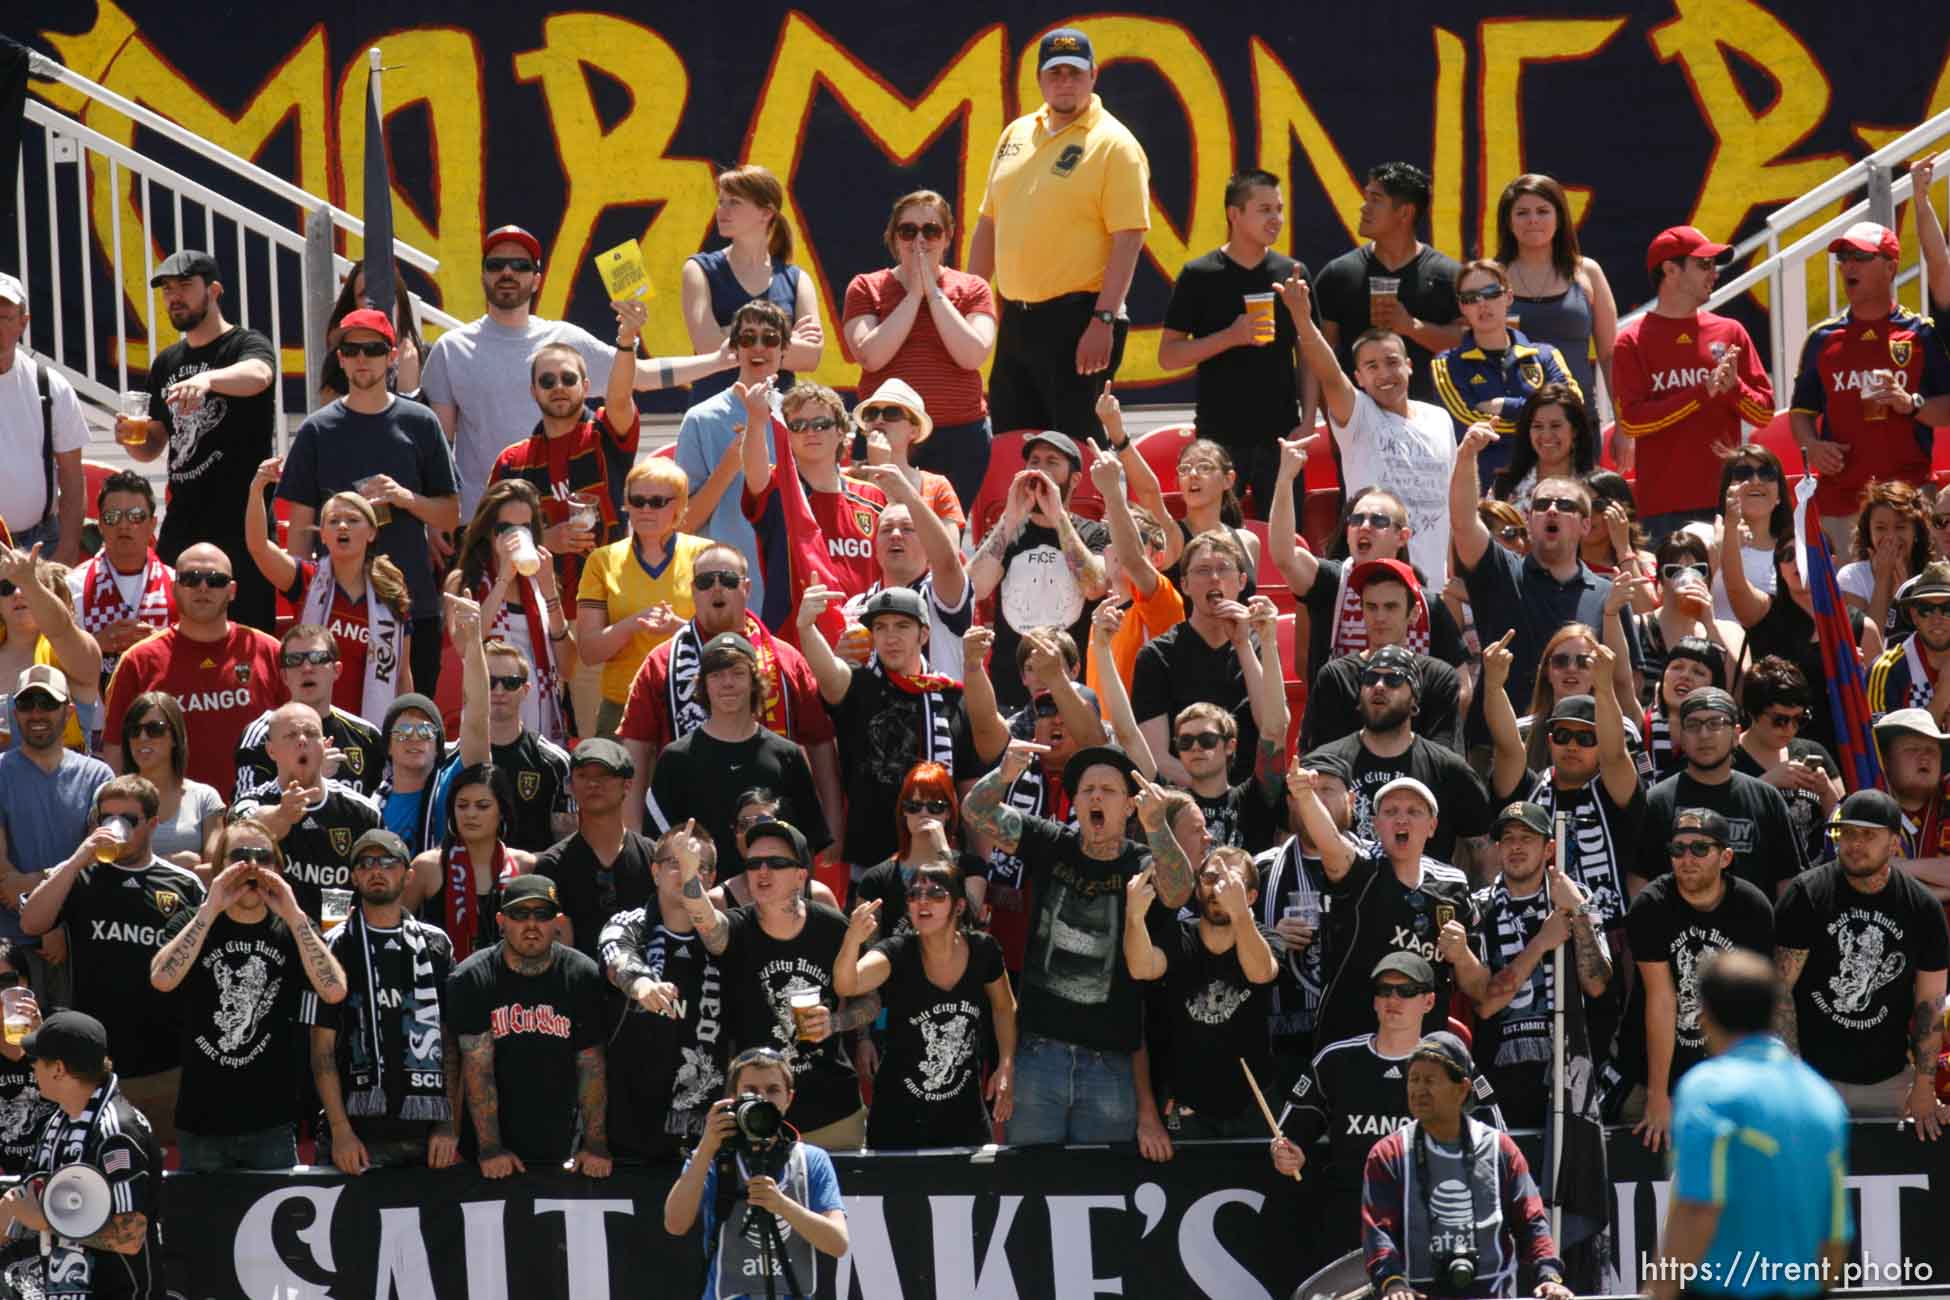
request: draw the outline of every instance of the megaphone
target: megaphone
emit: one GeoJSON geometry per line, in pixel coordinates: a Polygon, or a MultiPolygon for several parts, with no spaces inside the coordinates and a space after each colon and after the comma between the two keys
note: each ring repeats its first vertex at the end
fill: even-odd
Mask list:
{"type": "Polygon", "coordinates": [[[72,1241],[93,1235],[106,1226],[111,1216],[111,1189],[104,1175],[92,1166],[77,1163],[65,1166],[48,1177],[41,1195],[41,1210],[54,1232],[72,1241]]]}

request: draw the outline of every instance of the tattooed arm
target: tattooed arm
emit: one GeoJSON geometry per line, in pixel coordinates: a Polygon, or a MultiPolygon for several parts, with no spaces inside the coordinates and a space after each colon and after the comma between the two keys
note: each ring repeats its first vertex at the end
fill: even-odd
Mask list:
{"type": "Polygon", "coordinates": [[[880,995],[875,990],[845,999],[840,1010],[832,1016],[833,1033],[846,1033],[864,1029],[872,1025],[878,1017],[882,1006],[880,995]]]}
{"type": "Polygon", "coordinates": [[[1589,914],[1581,912],[1572,917],[1571,929],[1579,983],[1587,995],[1595,998],[1603,995],[1612,980],[1613,968],[1607,947],[1589,914]]]}
{"type": "Polygon", "coordinates": [[[986,837],[990,844],[1006,853],[1013,853],[1017,850],[1025,824],[1024,813],[1001,802],[1007,789],[1047,747],[1020,740],[1010,742],[999,765],[977,781],[962,804],[962,814],[965,825],[973,832],[986,837]]]}
{"type": "Polygon", "coordinates": [[[323,1002],[335,1004],[343,1001],[348,993],[345,972],[309,918],[297,910],[289,925],[300,953],[307,978],[323,1002]]]}
{"type": "Polygon", "coordinates": [[[1021,502],[1021,495],[1017,487],[1012,486],[1004,515],[991,530],[969,562],[967,570],[972,586],[972,596],[978,602],[986,598],[995,590],[1003,575],[1003,557],[1009,546],[1021,535],[1026,519],[1026,511],[1021,502]]]}
{"type": "Polygon", "coordinates": [[[592,1045],[581,1050],[576,1057],[578,1103],[583,1129],[580,1149],[575,1155],[573,1164],[576,1171],[592,1177],[607,1177],[611,1171],[606,1129],[608,1097],[605,1051],[601,1045],[592,1045]]]}
{"type": "Polygon", "coordinates": [[[482,1174],[489,1178],[501,1178],[515,1172],[525,1172],[525,1167],[518,1156],[503,1149],[501,1144],[498,1089],[495,1074],[495,1055],[492,1034],[460,1034],[458,1041],[467,1106],[474,1124],[479,1149],[478,1158],[482,1174]]]}
{"type": "Polygon", "coordinates": [[[598,955],[607,978],[617,989],[629,995],[636,980],[655,978],[643,957],[647,928],[646,908],[637,908],[615,914],[603,927],[598,937],[598,955]]]}
{"type": "Polygon", "coordinates": [[[1069,514],[1060,510],[1055,512],[1055,526],[1062,551],[1069,569],[1087,599],[1101,598],[1109,592],[1103,558],[1083,543],[1069,514]]]}
{"type": "Polygon", "coordinates": [[[1184,905],[1191,897],[1195,881],[1195,869],[1170,828],[1168,811],[1162,788],[1138,775],[1137,813],[1152,855],[1151,877],[1159,901],[1174,910],[1184,905]]]}
{"type": "Polygon", "coordinates": [[[88,1249],[130,1255],[141,1254],[146,1240],[148,1218],[143,1212],[133,1211],[113,1215],[101,1230],[87,1237],[79,1239],[77,1244],[88,1249]]]}
{"type": "Polygon", "coordinates": [[[1915,978],[1915,1000],[1910,1023],[1910,1045],[1915,1074],[1905,1108],[1907,1114],[1915,1123],[1918,1140],[1936,1140],[1942,1128],[1937,1116],[1936,1082],[1938,1058],[1943,1042],[1943,1007],[1946,988],[1946,970],[1918,971],[1915,978]]]}
{"type": "Polygon", "coordinates": [[[1775,1015],[1775,1032],[1792,1051],[1799,1053],[1797,1013],[1794,996],[1795,986],[1807,960],[1809,950],[1775,947],[1775,962],[1781,986],[1781,992],[1775,1015]]]}
{"type": "Polygon", "coordinates": [[[188,974],[199,955],[216,917],[224,910],[217,904],[218,892],[214,887],[192,918],[152,958],[150,970],[151,983],[156,990],[166,993],[174,991],[188,974]]]}

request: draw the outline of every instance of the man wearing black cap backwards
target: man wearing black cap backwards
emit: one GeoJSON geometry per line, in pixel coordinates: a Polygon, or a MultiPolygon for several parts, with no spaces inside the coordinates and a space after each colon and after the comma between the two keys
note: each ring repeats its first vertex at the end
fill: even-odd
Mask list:
{"type": "Polygon", "coordinates": [[[1837,811],[1838,859],[1790,881],[1776,909],[1775,962],[1787,992],[1778,1006],[1776,1033],[1839,1090],[1853,1117],[1911,1118],[1920,1140],[1939,1136],[1935,1084],[1950,945],[1943,910],[1924,886],[1894,864],[1900,852],[1902,813],[1893,799],[1879,790],[1860,790],[1845,798],[1837,811]]]}
{"type": "Polygon", "coordinates": [[[1689,694],[1680,706],[1678,743],[1687,760],[1684,770],[1654,785],[1648,795],[1638,861],[1632,873],[1640,879],[1631,892],[1670,869],[1666,851],[1679,808],[1706,808],[1725,817],[1733,853],[1731,873],[1756,885],[1770,900],[1778,898],[1788,883],[1807,866],[1782,793],[1766,782],[1733,770],[1732,759],[1737,740],[1737,708],[1731,695],[1717,687],[1702,687],[1689,694]]]}
{"type": "Polygon", "coordinates": [[[1142,1004],[1121,952],[1126,882],[1149,864],[1158,900],[1175,911],[1193,895],[1193,870],[1168,828],[1162,791],[1141,776],[1129,755],[1112,746],[1087,746],[1072,757],[1062,774],[1076,824],[1070,827],[1005,806],[1003,796],[1045,747],[1030,741],[1012,740],[999,766],[976,783],[963,805],[964,821],[1002,851],[1018,855],[1032,892],[1034,912],[1021,980],[1015,1111],[1007,1123],[1011,1144],[1130,1141],[1139,1121],[1131,1058],[1143,1045],[1142,1004]],[[1134,807],[1139,810],[1150,851],[1126,838],[1127,820],[1134,807]]]}
{"type": "Polygon", "coordinates": [[[1517,1296],[1520,1273],[1542,1300],[1571,1300],[1540,1196],[1521,1151],[1507,1133],[1471,1120],[1463,1111],[1477,1070],[1466,1046],[1454,1035],[1445,1031],[1427,1035],[1411,1054],[1407,1068],[1407,1094],[1412,1123],[1376,1143],[1366,1162],[1363,1195],[1363,1236],[1369,1277],[1378,1296],[1517,1296]]]}
{"type": "MultiPolygon", "coordinates": [[[[85,1163],[104,1175],[110,1187],[110,1218],[94,1235],[76,1241],[55,1234],[51,1253],[43,1260],[47,1280],[61,1279],[63,1295],[150,1300],[163,1294],[159,1225],[162,1195],[162,1152],[144,1115],[123,1097],[108,1052],[108,1035],[100,1020],[72,1010],[53,1013],[20,1046],[34,1064],[35,1083],[42,1095],[61,1107],[40,1136],[32,1171],[47,1175],[70,1163],[85,1163]]],[[[0,1227],[18,1226],[30,1232],[50,1230],[36,1193],[23,1183],[0,1198],[0,1227]]]]}
{"type": "Polygon", "coordinates": [[[202,251],[182,250],[166,259],[151,278],[151,288],[160,288],[171,325],[184,335],[156,356],[149,370],[150,411],[147,420],[118,419],[118,439],[136,437],[126,448],[135,461],[152,462],[167,453],[168,506],[155,549],[164,562],[173,565],[186,546],[208,541],[224,549],[237,582],[230,613],[237,621],[266,632],[274,628],[274,592],[250,557],[244,538],[242,505],[259,465],[273,454],[274,382],[279,366],[269,339],[255,330],[228,324],[222,312],[223,285],[216,260],[202,251]]]}

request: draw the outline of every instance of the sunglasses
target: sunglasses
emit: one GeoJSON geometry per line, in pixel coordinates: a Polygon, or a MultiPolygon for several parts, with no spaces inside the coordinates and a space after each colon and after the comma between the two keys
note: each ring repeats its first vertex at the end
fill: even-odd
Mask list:
{"type": "Polygon", "coordinates": [[[1179,752],[1187,752],[1193,748],[1209,751],[1219,748],[1224,742],[1223,736],[1215,731],[1178,736],[1176,740],[1176,745],[1179,752]]]}
{"type": "Polygon", "coordinates": [[[247,846],[237,846],[229,849],[226,854],[226,863],[248,863],[259,866],[274,866],[277,860],[272,849],[247,846]]]}
{"type": "Polygon", "coordinates": [[[919,236],[932,241],[942,238],[945,234],[945,229],[940,223],[930,222],[919,224],[904,222],[895,226],[896,238],[905,242],[911,242],[919,236]]]}
{"type": "Polygon", "coordinates": [[[1675,839],[1668,842],[1666,847],[1668,856],[1675,859],[1681,859],[1689,856],[1701,860],[1707,859],[1723,847],[1719,842],[1707,839],[1679,840],[1675,839]]]}
{"type": "Polygon", "coordinates": [[[175,580],[177,585],[193,589],[207,587],[213,590],[221,590],[230,586],[234,580],[232,574],[211,570],[188,570],[178,569],[175,580]]]}
{"type": "Polygon", "coordinates": [[[638,495],[632,494],[627,497],[628,506],[637,509],[661,509],[671,505],[678,499],[675,495],[638,495]]]}
{"type": "Polygon", "coordinates": [[[743,330],[734,337],[734,344],[739,347],[776,347],[783,341],[781,334],[774,330],[743,330]]]}
{"type": "Polygon", "coordinates": [[[1928,617],[1950,617],[1950,601],[1940,600],[1913,600],[1905,603],[1912,621],[1928,617]]]}
{"type": "Polygon", "coordinates": [[[132,733],[148,739],[161,739],[172,734],[172,727],[166,722],[155,719],[134,724],[129,728],[132,733]]]}
{"type": "Polygon", "coordinates": [[[902,810],[909,814],[926,814],[936,816],[945,815],[949,810],[949,804],[946,800],[936,799],[921,800],[917,799],[909,799],[902,802],[902,810]]]}
{"type": "Polygon", "coordinates": [[[1808,715],[1805,711],[1784,714],[1770,711],[1761,715],[1764,720],[1776,728],[1788,730],[1798,730],[1806,723],[1808,715]]]}
{"type": "Polygon", "coordinates": [[[98,522],[105,526],[114,526],[125,521],[132,524],[143,524],[153,517],[153,512],[147,505],[120,509],[109,509],[101,511],[98,522]]]}
{"type": "Polygon", "coordinates": [[[1400,526],[1396,520],[1386,514],[1378,512],[1362,512],[1348,515],[1347,522],[1348,527],[1366,526],[1378,530],[1394,528],[1400,526]]]}
{"type": "Polygon", "coordinates": [[[1456,295],[1457,302],[1461,305],[1468,305],[1479,302],[1490,302],[1502,298],[1507,291],[1502,285],[1490,285],[1478,289],[1465,291],[1459,290],[1456,295]]]}
{"type": "Polygon", "coordinates": [[[1378,999],[1394,999],[1406,1001],[1423,996],[1432,991],[1430,986],[1418,983],[1379,983],[1374,986],[1374,996],[1378,999]]]}
{"type": "Polygon", "coordinates": [[[535,260],[526,257],[498,256],[484,258],[482,264],[484,270],[494,272],[509,270],[519,273],[531,273],[539,268],[535,260]]]}
{"type": "Polygon", "coordinates": [[[517,691],[526,685],[528,680],[524,674],[511,674],[507,675],[489,675],[490,686],[509,692],[517,691]]]}
{"type": "Polygon", "coordinates": [[[17,592],[18,588],[11,580],[0,579],[0,598],[10,598],[17,592]]]}
{"type": "Polygon", "coordinates": [[[1779,471],[1771,464],[1742,463],[1729,467],[1727,474],[1729,483],[1739,483],[1757,480],[1765,482],[1777,482],[1781,477],[1779,471]]]}
{"type": "Polygon", "coordinates": [[[701,571],[693,573],[693,588],[695,592],[707,592],[715,586],[731,591],[738,589],[744,579],[734,571],[701,571]]]}
{"type": "Polygon", "coordinates": [[[1548,657],[1548,666],[1555,670],[1590,669],[1596,661],[1594,654],[1586,652],[1555,652],[1548,657]]]}
{"type": "Polygon", "coordinates": [[[1396,670],[1369,670],[1360,675],[1360,685],[1365,687],[1379,684],[1389,689],[1393,689],[1408,685],[1410,680],[1406,673],[1396,670]]]}
{"type": "Polygon", "coordinates": [[[779,871],[800,869],[802,865],[797,859],[783,856],[760,856],[746,859],[747,870],[766,870],[779,871]]]}
{"type": "Polygon", "coordinates": [[[379,341],[364,342],[342,341],[335,348],[340,357],[357,357],[382,358],[388,355],[392,349],[392,345],[379,341]]]}
{"type": "Polygon", "coordinates": [[[553,921],[559,914],[559,909],[546,905],[502,909],[501,914],[516,923],[532,923],[553,921]]]}
{"type": "Polygon", "coordinates": [[[1053,697],[1044,696],[1035,700],[1032,707],[1034,716],[1039,719],[1053,718],[1059,715],[1060,709],[1053,697]]]}
{"type": "Polygon", "coordinates": [[[1950,528],[1950,513],[1933,513],[1930,518],[1932,526],[1938,529],[1950,528]]]}
{"type": "Polygon", "coordinates": [[[880,422],[885,423],[914,423],[913,416],[906,408],[891,404],[878,404],[857,408],[855,414],[860,421],[868,423],[880,422]]]}
{"type": "Polygon", "coordinates": [[[406,865],[401,859],[387,854],[371,854],[359,857],[354,864],[354,870],[368,870],[389,869],[406,865]]]}
{"type": "Polygon", "coordinates": [[[401,739],[434,740],[438,737],[438,730],[432,722],[407,721],[396,724],[392,732],[393,737],[401,739]]]}
{"type": "Polygon", "coordinates": [[[1595,728],[1566,727],[1561,726],[1551,728],[1547,736],[1551,743],[1562,746],[1575,746],[1581,748],[1595,748],[1598,742],[1595,728]]]}
{"type": "Polygon", "coordinates": [[[938,883],[929,882],[910,885],[906,891],[906,897],[910,902],[919,901],[944,901],[952,897],[949,889],[938,883]]]}
{"type": "Polygon", "coordinates": [[[1554,509],[1560,513],[1584,516],[1587,512],[1583,502],[1577,499],[1561,497],[1534,497],[1531,503],[1531,512],[1541,514],[1554,509]]]}
{"type": "Polygon", "coordinates": [[[1501,540],[1507,542],[1516,541],[1524,536],[1526,530],[1520,526],[1510,525],[1504,525],[1495,530],[1495,536],[1501,540]]]}
{"type": "Polygon", "coordinates": [[[1662,579],[1669,583],[1680,581],[1689,575],[1697,576],[1703,582],[1709,580],[1710,570],[1706,564],[1669,563],[1662,566],[1660,572],[1662,579]]]}
{"type": "Polygon", "coordinates": [[[1876,253],[1863,251],[1855,249],[1845,249],[1835,254],[1836,260],[1847,263],[1865,263],[1875,261],[1880,255],[1876,253]]]}
{"type": "Polygon", "coordinates": [[[308,665],[318,666],[334,662],[339,658],[334,649],[314,649],[310,650],[282,651],[280,655],[280,662],[284,668],[295,668],[308,665]]]}
{"type": "Polygon", "coordinates": [[[64,703],[45,693],[36,691],[31,693],[15,695],[14,700],[15,710],[20,713],[40,713],[57,711],[64,707],[64,703]]]}
{"type": "Polygon", "coordinates": [[[801,433],[809,431],[826,432],[840,428],[840,421],[828,416],[800,419],[787,421],[788,430],[795,433],[801,433]]]}
{"type": "Polygon", "coordinates": [[[536,384],[545,391],[551,391],[559,386],[566,389],[575,387],[583,382],[583,376],[576,372],[564,370],[559,372],[545,372],[536,377],[536,384]]]}

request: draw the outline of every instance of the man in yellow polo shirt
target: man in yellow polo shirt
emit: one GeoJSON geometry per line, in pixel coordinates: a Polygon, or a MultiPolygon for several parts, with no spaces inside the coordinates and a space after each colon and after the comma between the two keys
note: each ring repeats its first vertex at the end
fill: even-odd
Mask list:
{"type": "Polygon", "coordinates": [[[1096,68],[1090,39],[1076,28],[1058,28],[1042,38],[1037,77],[1045,102],[1040,109],[1011,123],[1003,132],[993,159],[967,266],[971,273],[991,280],[1003,307],[989,389],[990,417],[997,432],[1032,428],[1103,440],[1093,405],[1121,361],[1128,325],[1124,303],[1149,223],[1148,162],[1138,141],[1095,95],[1096,68]]]}

